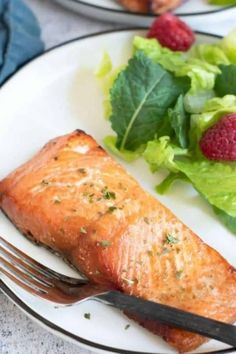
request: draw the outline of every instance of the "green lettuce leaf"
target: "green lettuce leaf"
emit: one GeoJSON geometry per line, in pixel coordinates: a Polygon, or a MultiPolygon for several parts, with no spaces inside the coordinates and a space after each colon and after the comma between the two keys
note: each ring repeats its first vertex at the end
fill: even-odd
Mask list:
{"type": "Polygon", "coordinates": [[[145,148],[145,146],[142,146],[138,149],[134,151],[126,150],[124,149],[120,150],[116,147],[117,139],[115,136],[106,136],[103,141],[107,149],[114,154],[124,160],[128,162],[131,162],[135,160],[141,156],[145,148]]]}
{"type": "Polygon", "coordinates": [[[170,171],[174,172],[178,172],[179,170],[178,166],[177,166],[175,161],[174,161],[177,156],[187,156],[188,154],[187,149],[182,149],[175,145],[170,143],[170,137],[165,136],[155,140],[149,141],[145,150],[143,154],[144,158],[149,165],[152,172],[154,172],[162,168],[166,168],[170,171]]]}
{"type": "Polygon", "coordinates": [[[207,101],[211,99],[215,96],[215,94],[213,90],[200,90],[195,94],[187,93],[184,98],[184,102],[185,110],[190,113],[200,113],[202,112],[207,101]]]}
{"type": "Polygon", "coordinates": [[[192,55],[194,57],[213,65],[218,65],[222,64],[226,65],[230,64],[230,62],[228,58],[218,43],[216,44],[201,44],[197,45],[193,48],[192,55]]]}
{"type": "Polygon", "coordinates": [[[189,88],[190,81],[187,77],[176,78],[170,73],[148,58],[142,51],[136,53],[134,57],[130,59],[128,65],[118,76],[114,83],[110,92],[111,97],[112,111],[111,120],[113,129],[117,134],[117,147],[120,149],[135,150],[141,145],[153,139],[156,133],[163,122],[163,119],[166,115],[167,111],[176,101],[179,95],[185,93],[189,88]]]}
{"type": "Polygon", "coordinates": [[[188,178],[182,173],[181,172],[177,173],[175,173],[171,172],[160,184],[155,187],[156,192],[160,194],[164,194],[168,192],[171,187],[176,180],[183,180],[187,182],[189,182],[188,178]]]}
{"type": "Polygon", "coordinates": [[[189,114],[185,111],[183,94],[182,96],[181,94],[178,98],[176,103],[173,109],[171,107],[168,111],[169,118],[170,124],[175,132],[175,133],[179,146],[184,149],[187,148],[188,144],[188,132],[190,123],[189,120],[189,114]]]}
{"type": "Polygon", "coordinates": [[[234,5],[236,4],[236,0],[208,0],[210,4],[221,5],[226,5],[224,6],[234,5]]]}
{"type": "Polygon", "coordinates": [[[136,35],[133,41],[133,45],[134,53],[141,50],[145,53],[145,55],[155,62],[161,64],[163,68],[169,71],[174,72],[185,64],[186,59],[186,55],[182,52],[177,52],[172,51],[168,48],[162,47],[156,39],[149,39],[137,36],[136,35]]]}
{"type": "Polygon", "coordinates": [[[215,91],[217,96],[222,97],[229,94],[236,95],[236,65],[232,64],[230,65],[220,65],[221,73],[217,75],[215,83],[215,91]]]}
{"type": "Polygon", "coordinates": [[[215,207],[213,207],[213,209],[215,213],[221,221],[232,233],[236,234],[236,217],[233,217],[229,215],[222,210],[219,209],[215,207]]]}
{"type": "Polygon", "coordinates": [[[104,51],[102,60],[99,66],[95,72],[96,77],[98,78],[102,78],[111,72],[113,68],[112,62],[110,56],[106,51],[105,53],[104,51]]]}
{"type": "MultiPolygon", "coordinates": [[[[231,63],[236,64],[236,28],[229,33],[229,34],[223,38],[222,43],[222,48],[229,59],[231,63]]],[[[234,1],[235,4],[235,0],[231,0],[234,1]]],[[[224,1],[226,0],[222,0],[224,1]]]]}
{"type": "Polygon", "coordinates": [[[199,92],[197,91],[202,91],[209,90],[213,89],[215,84],[215,79],[216,75],[220,73],[220,69],[216,66],[200,60],[201,59],[191,58],[181,67],[179,68],[175,71],[176,76],[188,76],[191,80],[191,85],[190,94],[195,94],[199,92]]]}
{"type": "Polygon", "coordinates": [[[95,72],[95,75],[99,83],[103,93],[104,98],[103,100],[104,117],[108,120],[112,113],[110,94],[110,90],[117,76],[124,66],[120,67],[114,69],[112,63],[111,59],[108,53],[106,52],[105,51],[101,62],[99,66],[95,72]]]}
{"type": "Polygon", "coordinates": [[[236,167],[232,165],[228,164],[219,163],[208,161],[198,161],[194,162],[190,160],[182,161],[176,159],[175,163],[180,171],[186,175],[196,189],[196,190],[200,192],[210,204],[223,211],[227,214],[232,217],[236,217],[236,167]]]}

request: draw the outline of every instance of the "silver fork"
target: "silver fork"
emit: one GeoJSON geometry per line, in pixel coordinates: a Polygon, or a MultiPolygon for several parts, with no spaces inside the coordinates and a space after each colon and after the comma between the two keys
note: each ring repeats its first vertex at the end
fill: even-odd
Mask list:
{"type": "Polygon", "coordinates": [[[32,294],[55,303],[67,305],[71,305],[78,304],[86,300],[96,300],[112,306],[124,311],[129,314],[137,315],[143,319],[155,321],[162,324],[169,325],[222,341],[223,342],[231,345],[236,346],[236,326],[230,325],[187,312],[172,307],[149,301],[119,292],[119,291],[106,286],[94,284],[85,279],[76,279],[62,275],[48,268],[37,262],[2,238],[0,236],[0,272],[24,289],[32,294]]]}

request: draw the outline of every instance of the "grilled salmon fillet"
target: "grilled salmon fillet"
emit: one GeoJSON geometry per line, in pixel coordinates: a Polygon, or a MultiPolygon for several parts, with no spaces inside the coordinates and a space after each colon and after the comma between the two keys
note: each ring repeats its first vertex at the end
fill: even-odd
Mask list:
{"type": "MultiPolygon", "coordinates": [[[[0,182],[0,207],[23,234],[52,249],[59,252],[93,281],[103,284],[109,284],[127,293],[229,323],[236,321],[236,272],[219,253],[207,245],[164,206],[156,199],[144,191],[132,177],[96,143],[92,137],[79,130],[69,134],[52,140],[29,161],[17,169],[0,182]]],[[[195,349],[207,339],[182,330],[135,318],[145,327],[162,337],[181,353],[195,349]]]]}
{"type": "Polygon", "coordinates": [[[174,9],[181,4],[182,0],[119,0],[120,3],[130,11],[135,12],[147,13],[150,12],[156,14],[161,14],[163,13],[174,9]]]}

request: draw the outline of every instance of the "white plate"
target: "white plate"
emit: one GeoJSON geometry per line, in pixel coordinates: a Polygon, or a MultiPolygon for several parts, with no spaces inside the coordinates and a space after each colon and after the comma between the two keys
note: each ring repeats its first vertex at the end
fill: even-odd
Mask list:
{"type": "MultiPolygon", "coordinates": [[[[231,27],[235,26],[235,22],[236,10],[235,6],[225,7],[207,4],[207,0],[184,0],[182,5],[175,10],[174,13],[179,16],[196,30],[206,31],[210,33],[216,33],[222,35],[226,34],[231,27]]],[[[145,26],[149,26],[156,16],[151,14],[143,14],[131,12],[128,11],[118,4],[118,1],[114,0],[55,0],[55,1],[68,8],[74,11],[85,15],[91,17],[99,19],[103,21],[122,23],[132,25],[145,26]]]]}
{"type": "MultiPolygon", "coordinates": [[[[0,179],[13,169],[26,160],[50,139],[58,135],[70,132],[77,128],[82,129],[94,136],[100,144],[104,136],[111,132],[108,122],[103,119],[102,102],[102,96],[94,77],[93,72],[101,59],[104,49],[108,49],[116,66],[125,61],[131,51],[131,41],[134,34],[144,34],[144,31],[130,30],[115,32],[105,33],[72,41],[44,54],[27,65],[12,77],[2,88],[0,94],[0,179]]],[[[79,344],[104,353],[107,351],[129,353],[173,353],[173,351],[164,341],[133,323],[129,329],[125,330],[125,324],[132,322],[118,311],[96,302],[86,302],[76,307],[55,308],[52,303],[47,303],[30,295],[2,276],[1,288],[15,302],[32,317],[58,334],[75,341],[79,344]],[[82,316],[86,312],[91,312],[91,321],[87,320],[82,316]]],[[[236,238],[220,224],[213,214],[211,210],[192,188],[183,183],[170,194],[159,198],[208,243],[220,251],[232,264],[236,265],[235,258],[236,238]]],[[[77,275],[64,262],[45,250],[37,247],[23,237],[14,227],[2,213],[0,213],[0,233],[18,247],[46,265],[69,275],[77,275]]],[[[135,176],[145,189],[157,197],[152,188],[160,176],[151,175],[144,161],[138,161],[132,164],[124,164],[128,171],[135,176]]],[[[209,352],[226,348],[226,346],[215,341],[211,341],[206,345],[200,348],[198,352],[209,352]]],[[[205,42],[217,41],[216,37],[199,34],[197,40],[205,42]]]]}

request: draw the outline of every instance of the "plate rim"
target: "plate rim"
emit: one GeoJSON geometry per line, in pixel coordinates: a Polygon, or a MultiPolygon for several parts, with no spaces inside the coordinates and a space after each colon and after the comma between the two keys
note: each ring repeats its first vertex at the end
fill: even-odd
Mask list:
{"type": "MultiPolygon", "coordinates": [[[[0,279],[0,290],[9,298],[21,309],[30,317],[38,322],[45,327],[54,332],[58,335],[62,335],[73,341],[83,345],[85,347],[92,349],[104,350],[108,352],[114,353],[131,354],[165,354],[158,352],[145,352],[121,349],[112,347],[97,343],[81,337],[66,330],[48,320],[36,312],[16,295],[4,281],[0,279]]],[[[102,31],[97,32],[81,36],[65,41],[54,46],[46,50],[42,53],[27,61],[22,65],[1,84],[0,89],[7,87],[8,82],[12,80],[16,74],[39,58],[45,56],[52,51],[59,48],[70,44],[74,42],[77,42],[98,36],[126,31],[129,32],[141,30],[147,30],[147,27],[142,27],[137,26],[133,27],[125,27],[118,29],[114,29],[102,31]]],[[[232,348],[224,349],[211,352],[210,354],[218,353],[221,354],[225,354],[235,352],[236,348],[232,348]]],[[[203,35],[220,39],[222,38],[222,36],[201,31],[195,31],[196,34],[203,35]]],[[[203,354],[209,354],[209,352],[204,352],[203,354]]]]}
{"type": "MultiPolygon", "coordinates": [[[[153,19],[157,17],[158,15],[147,13],[133,12],[123,9],[119,10],[117,9],[107,8],[103,6],[98,5],[90,4],[83,0],[63,0],[66,1],[70,1],[76,3],[80,5],[86,6],[93,9],[106,11],[108,12],[115,13],[132,16],[144,17],[153,18],[153,19]]],[[[177,16],[185,17],[196,16],[204,15],[208,15],[224,11],[227,11],[231,9],[236,7],[236,5],[231,5],[223,7],[223,6],[213,10],[202,11],[197,13],[178,13],[177,16]]]]}

